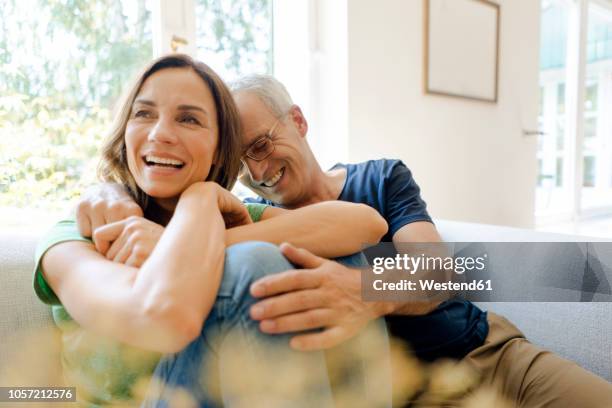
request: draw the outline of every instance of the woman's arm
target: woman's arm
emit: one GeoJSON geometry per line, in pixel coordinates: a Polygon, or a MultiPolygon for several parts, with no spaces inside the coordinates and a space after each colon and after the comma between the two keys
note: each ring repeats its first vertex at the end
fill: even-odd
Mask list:
{"type": "Polygon", "coordinates": [[[96,251],[93,245],[81,242],[68,242],[59,244],[49,249],[43,258],[42,263],[45,278],[71,316],[83,327],[114,338],[134,346],[164,352],[177,352],[199,335],[203,323],[214,303],[222,274],[225,244],[221,238],[226,231],[219,209],[217,188],[207,183],[197,183],[186,190],[181,197],[173,217],[151,255],[139,269],[109,261],[96,251]]]}
{"type": "Polygon", "coordinates": [[[383,217],[374,209],[366,205],[339,201],[327,201],[292,210],[269,207],[264,211],[261,221],[227,230],[226,238],[227,246],[238,242],[257,239],[277,244],[288,242],[295,246],[304,248],[321,257],[332,258],[353,254],[363,249],[363,243],[377,243],[387,231],[388,227],[383,217]]]}

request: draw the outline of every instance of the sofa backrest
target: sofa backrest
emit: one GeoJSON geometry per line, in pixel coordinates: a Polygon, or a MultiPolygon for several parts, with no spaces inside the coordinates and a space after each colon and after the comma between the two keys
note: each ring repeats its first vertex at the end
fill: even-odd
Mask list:
{"type": "Polygon", "coordinates": [[[34,293],[33,284],[34,253],[38,236],[33,234],[1,232],[0,237],[0,318],[0,383],[4,385],[22,384],[46,386],[61,383],[59,351],[60,347],[58,332],[53,325],[50,308],[39,300],[34,293]]]}

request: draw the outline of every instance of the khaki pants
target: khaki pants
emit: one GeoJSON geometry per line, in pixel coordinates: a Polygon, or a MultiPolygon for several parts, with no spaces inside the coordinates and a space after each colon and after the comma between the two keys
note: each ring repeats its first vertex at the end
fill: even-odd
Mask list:
{"type": "Polygon", "coordinates": [[[467,355],[465,359],[481,372],[484,384],[496,386],[501,393],[518,407],[574,407],[587,408],[612,407],[612,384],[573,363],[530,343],[518,329],[505,318],[488,312],[489,332],[484,344],[467,355]]]}

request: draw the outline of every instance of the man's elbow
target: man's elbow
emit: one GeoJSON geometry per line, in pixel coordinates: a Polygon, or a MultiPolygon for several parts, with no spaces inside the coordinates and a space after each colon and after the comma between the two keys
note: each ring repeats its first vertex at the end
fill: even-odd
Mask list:
{"type": "Polygon", "coordinates": [[[384,236],[388,230],[388,225],[385,219],[373,208],[362,203],[365,219],[370,220],[368,230],[370,234],[368,241],[372,243],[378,243],[384,236]]]}

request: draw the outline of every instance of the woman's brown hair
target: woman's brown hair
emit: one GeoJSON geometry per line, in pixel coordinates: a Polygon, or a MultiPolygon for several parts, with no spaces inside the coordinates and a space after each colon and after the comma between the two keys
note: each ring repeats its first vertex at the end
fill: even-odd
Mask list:
{"type": "Polygon", "coordinates": [[[146,79],[158,71],[169,68],[190,68],[199,75],[211,91],[216,106],[219,135],[219,141],[217,151],[215,155],[217,165],[213,165],[206,180],[216,182],[227,189],[231,189],[237,178],[240,168],[241,144],[241,135],[240,122],[237,109],[230,91],[220,77],[206,64],[183,54],[175,54],[161,57],[150,63],[138,77],[122,101],[111,130],[101,149],[101,159],[98,168],[98,177],[105,182],[115,182],[124,185],[135,200],[145,212],[149,203],[148,197],[139,187],[128,169],[125,139],[126,126],[131,114],[131,109],[134,101],[146,79]]]}

